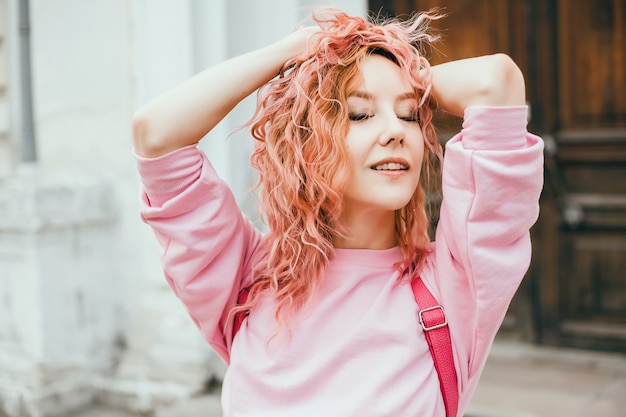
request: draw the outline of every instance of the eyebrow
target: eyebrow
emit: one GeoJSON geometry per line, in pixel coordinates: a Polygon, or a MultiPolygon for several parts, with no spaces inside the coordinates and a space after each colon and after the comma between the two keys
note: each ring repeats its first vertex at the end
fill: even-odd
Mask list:
{"type": "MultiPolygon", "coordinates": [[[[347,97],[353,97],[360,98],[368,100],[371,100],[373,97],[369,92],[363,91],[358,90],[353,92],[347,97]]],[[[417,95],[413,92],[405,92],[397,97],[395,101],[414,100],[418,100],[417,95]]]]}

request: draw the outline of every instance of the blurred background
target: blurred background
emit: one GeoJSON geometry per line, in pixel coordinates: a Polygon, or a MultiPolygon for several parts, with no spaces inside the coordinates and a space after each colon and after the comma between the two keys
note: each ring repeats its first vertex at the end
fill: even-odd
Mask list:
{"type": "MultiPolygon", "coordinates": [[[[574,349],[615,357],[622,366],[626,347],[626,0],[413,0],[395,1],[339,0],[330,2],[303,0],[0,0],[0,416],[64,416],[95,402],[146,415],[219,386],[225,367],[209,349],[163,279],[154,237],[138,216],[139,183],[133,160],[130,122],[136,107],[213,63],[272,42],[293,30],[318,4],[333,5],[355,15],[403,16],[437,6],[448,16],[436,24],[443,38],[428,54],[432,63],[503,51],[513,57],[526,75],[530,130],[546,139],[545,187],[542,197],[540,218],[533,230],[534,257],[527,276],[513,302],[498,339],[561,353],[574,349]]],[[[248,159],[252,144],[245,131],[229,135],[251,116],[254,99],[245,100],[201,143],[251,219],[257,217],[255,203],[248,191],[253,181],[248,159]]],[[[460,128],[459,119],[439,117],[441,142],[460,128]]]]}

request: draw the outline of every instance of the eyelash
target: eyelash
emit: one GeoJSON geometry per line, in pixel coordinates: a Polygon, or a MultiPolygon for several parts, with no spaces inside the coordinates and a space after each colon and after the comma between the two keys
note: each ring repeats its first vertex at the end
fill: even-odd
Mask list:
{"type": "MultiPolygon", "coordinates": [[[[349,120],[352,121],[357,122],[366,120],[372,117],[373,117],[373,115],[363,114],[355,114],[351,113],[350,115],[349,113],[349,120]]],[[[402,120],[413,123],[420,123],[419,113],[417,116],[398,117],[402,120]]]]}

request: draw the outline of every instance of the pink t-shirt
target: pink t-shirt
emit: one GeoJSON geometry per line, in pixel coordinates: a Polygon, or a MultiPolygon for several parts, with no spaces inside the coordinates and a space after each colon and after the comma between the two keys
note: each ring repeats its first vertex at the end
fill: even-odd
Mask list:
{"type": "MultiPolygon", "coordinates": [[[[230,364],[222,388],[222,408],[226,417],[383,416],[445,416],[439,382],[425,337],[416,317],[416,305],[409,283],[402,280],[393,265],[401,259],[400,249],[376,250],[337,249],[326,269],[321,288],[310,307],[302,312],[292,330],[267,341],[276,329],[274,300],[266,297],[256,306],[233,341],[231,311],[239,290],[250,283],[253,262],[263,235],[242,215],[228,186],[220,179],[202,151],[191,145],[154,159],[136,157],[142,180],[142,219],[153,228],[158,241],[166,279],[210,345],[230,364]]],[[[538,217],[538,200],[543,181],[542,140],[526,131],[526,107],[475,107],[466,108],[462,131],[447,143],[443,172],[443,199],[435,243],[421,273],[422,279],[445,308],[451,335],[460,393],[459,416],[463,415],[478,381],[492,342],[512,297],[529,265],[531,253],[529,230],[538,217]]]]}

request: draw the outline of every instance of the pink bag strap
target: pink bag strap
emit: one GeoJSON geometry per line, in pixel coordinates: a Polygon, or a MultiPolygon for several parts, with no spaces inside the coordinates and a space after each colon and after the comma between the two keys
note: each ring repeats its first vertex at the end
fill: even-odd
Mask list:
{"type": "Polygon", "coordinates": [[[419,276],[412,281],[411,285],[418,308],[418,317],[425,334],[439,379],[442,394],[447,417],[456,417],[459,399],[457,379],[454,363],[451,340],[446,316],[443,307],[437,302],[419,276]]]}

